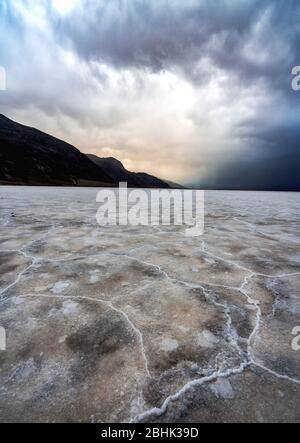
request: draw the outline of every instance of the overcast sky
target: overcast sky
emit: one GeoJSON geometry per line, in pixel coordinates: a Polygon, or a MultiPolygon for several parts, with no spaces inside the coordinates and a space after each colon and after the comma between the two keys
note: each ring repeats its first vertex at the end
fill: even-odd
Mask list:
{"type": "Polygon", "coordinates": [[[0,112],[22,123],[37,127],[75,145],[84,152],[117,157],[130,169],[149,172],[161,177],[186,183],[203,183],[214,185],[221,183],[267,183],[281,186],[300,183],[300,94],[291,89],[291,69],[300,63],[300,0],[0,0],[0,64],[7,69],[7,92],[0,92],[0,112]]]}

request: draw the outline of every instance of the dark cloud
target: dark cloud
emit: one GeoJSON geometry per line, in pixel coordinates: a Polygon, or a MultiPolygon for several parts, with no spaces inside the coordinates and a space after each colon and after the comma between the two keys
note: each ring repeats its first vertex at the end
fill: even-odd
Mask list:
{"type": "Polygon", "coordinates": [[[299,172],[300,162],[300,126],[288,124],[283,127],[264,128],[258,125],[257,131],[244,132],[243,137],[247,142],[248,150],[245,155],[229,159],[220,159],[219,164],[212,168],[206,178],[199,180],[195,183],[188,183],[191,185],[196,185],[204,188],[221,189],[271,190],[300,191],[300,176],[299,172]],[[255,147],[253,156],[248,154],[254,151],[248,149],[251,145],[255,147]]]}
{"type": "Polygon", "coordinates": [[[160,175],[173,171],[167,179],[191,181],[212,187],[279,188],[298,188],[299,145],[300,94],[291,89],[291,71],[293,66],[300,65],[300,0],[73,0],[74,7],[66,13],[59,12],[53,0],[0,0],[0,38],[2,43],[0,61],[7,69],[9,88],[5,95],[1,97],[0,110],[17,119],[19,114],[27,116],[26,122],[34,126],[46,121],[53,133],[73,143],[81,139],[83,147],[96,153],[104,147],[119,153],[121,149],[132,168],[147,169],[149,164],[149,172],[157,172],[157,162],[160,175]]]}
{"type": "Polygon", "coordinates": [[[300,54],[300,5],[298,0],[241,0],[237,1],[221,0],[176,1],[158,0],[117,0],[103,1],[83,0],[80,9],[76,10],[70,15],[55,21],[55,26],[59,36],[74,47],[80,56],[89,60],[101,60],[112,64],[117,67],[133,67],[150,69],[154,71],[171,69],[177,66],[195,82],[201,82],[206,73],[200,62],[208,58],[212,64],[239,74],[242,81],[251,81],[264,76],[276,86],[289,80],[291,67],[299,62],[300,54]]]}

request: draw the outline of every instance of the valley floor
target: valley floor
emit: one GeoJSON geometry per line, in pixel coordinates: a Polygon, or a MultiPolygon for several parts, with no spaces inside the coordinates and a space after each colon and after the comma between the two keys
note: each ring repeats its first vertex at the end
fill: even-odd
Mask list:
{"type": "Polygon", "coordinates": [[[204,236],[197,238],[184,237],[184,227],[98,227],[95,218],[97,207],[95,189],[2,187],[0,191],[0,326],[6,329],[7,349],[0,352],[0,422],[300,422],[300,352],[292,349],[293,329],[300,325],[300,197],[298,193],[206,192],[206,224],[204,236]]]}

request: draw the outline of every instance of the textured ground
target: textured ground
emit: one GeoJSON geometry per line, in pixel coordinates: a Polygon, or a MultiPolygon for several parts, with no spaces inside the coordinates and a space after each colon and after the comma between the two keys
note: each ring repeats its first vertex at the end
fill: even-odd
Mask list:
{"type": "Polygon", "coordinates": [[[0,422],[91,422],[117,422],[121,421],[166,422],[300,422],[300,353],[292,350],[292,329],[300,324],[300,255],[299,250],[300,194],[210,192],[206,194],[206,228],[204,237],[186,238],[182,227],[102,228],[96,226],[95,189],[0,188],[0,325],[7,330],[7,352],[0,352],[0,422]]]}

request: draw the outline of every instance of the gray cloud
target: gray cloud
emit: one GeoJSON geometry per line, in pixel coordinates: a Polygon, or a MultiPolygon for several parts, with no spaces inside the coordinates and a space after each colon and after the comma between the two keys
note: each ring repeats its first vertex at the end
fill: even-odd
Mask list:
{"type": "Polygon", "coordinates": [[[239,183],[244,177],[244,185],[263,182],[267,176],[267,183],[298,183],[295,165],[299,165],[299,128],[300,95],[291,90],[291,68],[300,64],[300,4],[298,0],[97,0],[69,1],[71,8],[67,11],[57,10],[55,3],[62,8],[67,2],[57,2],[53,0],[0,0],[0,38],[2,42],[0,63],[7,68],[9,89],[0,99],[1,112],[72,142],[85,151],[118,156],[130,167],[160,174],[172,179],[196,183],[239,183]],[[275,178],[281,173],[282,179],[275,178]]]}
{"type": "MultiPolygon", "coordinates": [[[[221,188],[232,189],[267,190],[300,190],[300,177],[299,173],[300,159],[300,126],[288,125],[287,126],[268,128],[257,128],[254,142],[256,148],[253,155],[246,155],[228,159],[215,165],[206,176],[202,178],[198,184],[203,187],[215,189],[221,188]]],[[[244,138],[249,142],[253,136],[252,130],[248,135],[244,133],[244,138]]]]}
{"type": "Polygon", "coordinates": [[[83,0],[80,8],[67,17],[55,20],[55,26],[60,38],[65,38],[76,50],[80,56],[89,60],[103,60],[117,67],[129,67],[146,68],[156,71],[178,67],[195,82],[201,81],[205,71],[200,62],[209,58],[214,65],[239,73],[243,81],[249,81],[261,76],[269,79],[274,83],[289,81],[290,67],[299,61],[300,54],[299,37],[300,6],[298,0],[217,0],[213,1],[205,0],[170,1],[166,0],[117,0],[103,1],[83,0]]]}

